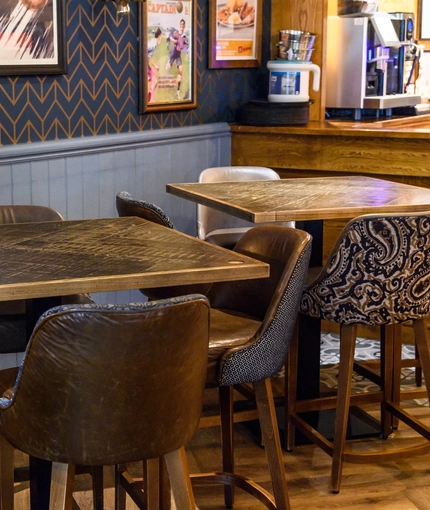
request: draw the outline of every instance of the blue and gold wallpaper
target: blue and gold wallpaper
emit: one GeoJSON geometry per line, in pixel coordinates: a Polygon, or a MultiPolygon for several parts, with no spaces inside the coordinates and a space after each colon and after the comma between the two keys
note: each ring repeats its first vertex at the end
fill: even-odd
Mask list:
{"type": "MultiPolygon", "coordinates": [[[[177,127],[224,121],[233,122],[237,108],[251,99],[267,94],[267,74],[264,63],[259,69],[231,69],[219,70],[208,69],[208,25],[209,9],[208,0],[197,0],[197,109],[138,114],[138,11],[136,2],[131,3],[131,14],[124,18],[117,18],[115,2],[103,2],[99,0],[66,0],[66,36],[68,71],[65,75],[0,76],[0,146],[41,141],[177,127]]],[[[270,0],[263,0],[263,62],[267,62],[270,51],[270,0]]]]}

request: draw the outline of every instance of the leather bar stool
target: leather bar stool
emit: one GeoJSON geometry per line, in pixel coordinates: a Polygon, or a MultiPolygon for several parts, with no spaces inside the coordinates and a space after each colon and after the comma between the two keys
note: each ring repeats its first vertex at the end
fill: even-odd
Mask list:
{"type": "MultiPolygon", "coordinates": [[[[244,233],[233,250],[270,264],[270,278],[234,282],[221,282],[213,284],[208,294],[208,298],[211,304],[209,354],[207,380],[208,387],[219,387],[223,460],[223,470],[219,473],[193,475],[193,480],[199,483],[221,483],[225,485],[226,506],[231,507],[233,503],[233,487],[239,487],[258,497],[261,503],[268,508],[282,510],[290,508],[283,461],[270,378],[284,366],[294,329],[300,300],[308,267],[311,249],[311,237],[304,231],[276,225],[266,225],[253,228],[244,233]],[[256,404],[271,477],[274,497],[254,481],[247,480],[234,471],[234,451],[233,422],[236,418],[233,407],[233,387],[248,396],[253,392],[253,399],[256,404]]],[[[200,426],[206,426],[204,416],[200,422],[200,426]]],[[[209,425],[213,425],[213,419],[209,417],[209,425]]]]}
{"type": "MultiPolygon", "coordinates": [[[[204,296],[194,295],[148,303],[120,305],[72,305],[50,309],[40,318],[29,341],[24,360],[13,387],[0,401],[0,503],[3,510],[13,510],[13,447],[32,456],[53,462],[50,508],[70,510],[72,506],[73,477],[75,465],[95,466],[121,464],[160,457],[166,462],[177,507],[186,510],[195,508],[184,448],[197,428],[202,408],[208,350],[209,320],[209,304],[204,296]]],[[[121,501],[124,496],[124,472],[118,474],[116,482],[116,500],[121,501]]],[[[0,389],[11,384],[10,373],[0,372],[0,389]]],[[[141,509],[145,505],[142,494],[141,509]]]]}

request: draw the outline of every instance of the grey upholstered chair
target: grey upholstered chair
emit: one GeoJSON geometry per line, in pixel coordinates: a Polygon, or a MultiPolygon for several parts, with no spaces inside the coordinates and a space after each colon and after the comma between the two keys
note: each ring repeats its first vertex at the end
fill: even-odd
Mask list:
{"type": "MultiPolygon", "coordinates": [[[[92,466],[111,465],[161,457],[166,461],[173,493],[178,509],[196,509],[187,469],[184,447],[196,430],[201,413],[205,383],[209,328],[209,304],[204,296],[195,295],[154,302],[122,305],[72,305],[50,309],[38,321],[29,342],[24,359],[13,387],[0,400],[0,484],[1,509],[13,509],[13,447],[35,457],[53,462],[50,509],[71,509],[74,465],[92,466]]],[[[116,479],[117,500],[121,500],[123,489],[124,470],[116,479]]],[[[0,388],[5,389],[10,383],[10,373],[0,372],[0,388]]]]}
{"type": "MultiPolygon", "coordinates": [[[[211,304],[209,355],[207,377],[208,387],[219,387],[223,452],[223,474],[217,477],[216,481],[226,484],[226,507],[233,505],[233,487],[237,485],[255,495],[258,491],[260,501],[269,508],[289,509],[289,502],[270,378],[282,368],[285,362],[297,315],[308,266],[311,249],[311,237],[304,231],[276,225],[266,225],[253,228],[244,233],[233,250],[270,264],[270,277],[264,279],[214,283],[207,296],[211,304]],[[249,394],[249,384],[253,385],[260,423],[271,476],[274,498],[255,483],[250,484],[235,474],[233,447],[233,386],[246,385],[245,394],[249,394]]],[[[199,476],[200,481],[213,482],[215,478],[199,476]]],[[[200,426],[205,426],[203,418],[200,426]]]]}
{"type": "MultiPolygon", "coordinates": [[[[229,249],[233,248],[244,232],[256,226],[255,224],[228,214],[200,204],[197,204],[197,225],[198,237],[203,240],[222,246],[229,249]]],[[[208,168],[202,171],[199,176],[199,182],[243,181],[262,180],[279,180],[280,176],[277,172],[267,167],[251,166],[227,166],[225,167],[214,167],[208,168]]],[[[284,226],[294,227],[294,222],[284,222],[284,226]]]]}
{"type": "MultiPolygon", "coordinates": [[[[174,225],[170,219],[161,208],[154,204],[146,201],[134,198],[127,191],[121,191],[116,196],[116,207],[119,216],[136,216],[164,226],[168,228],[175,229],[174,225]]],[[[140,289],[141,292],[151,300],[161,299],[195,293],[206,294],[212,284],[195,284],[193,285],[185,285],[152,289],[140,289]]]]}
{"type": "Polygon", "coordinates": [[[116,194],[116,206],[119,217],[130,216],[136,216],[167,227],[167,228],[176,229],[170,219],[161,208],[154,204],[140,199],[133,198],[129,192],[123,191],[116,194]]]}
{"type": "Polygon", "coordinates": [[[287,377],[287,418],[289,418],[288,449],[293,447],[295,426],[333,457],[331,481],[331,490],[338,492],[340,487],[343,461],[368,462],[404,458],[407,452],[416,453],[420,447],[398,449],[394,451],[359,454],[346,446],[346,437],[349,406],[381,401],[381,423],[383,436],[387,437],[391,431],[392,415],[405,422],[427,439],[421,446],[424,451],[429,449],[430,432],[414,418],[406,415],[399,406],[402,397],[393,393],[392,386],[400,386],[399,367],[399,357],[393,354],[401,350],[401,337],[398,333],[402,323],[412,321],[416,343],[423,370],[428,396],[430,389],[430,340],[427,330],[426,318],[430,311],[430,213],[412,213],[408,214],[366,215],[350,221],[341,234],[324,267],[315,280],[307,284],[302,297],[301,314],[340,324],[340,358],[337,397],[295,402],[297,336],[294,341],[290,353],[292,359],[287,377]],[[351,387],[357,324],[381,326],[381,373],[379,377],[381,391],[358,395],[351,395],[351,387]],[[298,413],[329,408],[336,408],[335,430],[333,442],[327,440],[310,427],[298,413]]]}

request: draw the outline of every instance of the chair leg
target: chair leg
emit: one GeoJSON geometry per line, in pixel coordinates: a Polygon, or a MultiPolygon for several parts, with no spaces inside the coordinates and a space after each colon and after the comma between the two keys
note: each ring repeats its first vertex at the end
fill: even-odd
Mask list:
{"type": "Polygon", "coordinates": [[[92,481],[93,497],[93,510],[104,510],[104,496],[103,491],[104,487],[103,482],[103,466],[94,466],[91,470],[92,481]]]}
{"type": "Polygon", "coordinates": [[[75,466],[73,465],[54,462],[52,465],[50,499],[50,508],[57,510],[72,510],[73,500],[73,485],[75,470],[75,466]]]}
{"type": "Polygon", "coordinates": [[[191,483],[185,449],[186,448],[182,447],[164,456],[168,472],[173,495],[177,509],[186,510],[196,510],[196,507],[193,493],[191,483]]]}
{"type": "Polygon", "coordinates": [[[14,506],[14,448],[4,437],[0,436],[0,506],[1,510],[13,510],[14,506]]]}
{"type": "MultiPolygon", "coordinates": [[[[422,385],[422,369],[420,365],[415,367],[415,383],[417,387],[421,387],[422,385]]],[[[415,344],[415,356],[417,360],[419,360],[419,356],[417,347],[415,344]]]]}
{"type": "MultiPolygon", "coordinates": [[[[233,414],[233,407],[234,403],[232,386],[219,386],[219,400],[221,423],[221,436],[222,452],[223,472],[234,473],[234,437],[233,414]]],[[[234,503],[234,487],[228,484],[224,486],[224,496],[226,508],[232,508],[234,503]]]]}
{"type": "Polygon", "coordinates": [[[427,323],[425,319],[414,321],[413,325],[414,329],[415,339],[416,344],[423,374],[428,396],[430,396],[430,336],[427,327],[427,323]]]}
{"type": "Polygon", "coordinates": [[[289,510],[290,506],[283,459],[275,408],[270,378],[265,380],[259,381],[253,383],[264,445],[265,447],[277,510],[289,510]]]}
{"type": "Polygon", "coordinates": [[[290,416],[295,412],[295,408],[297,397],[297,377],[298,355],[298,321],[296,321],[295,329],[292,337],[285,367],[285,385],[284,389],[285,401],[285,449],[288,451],[292,451],[295,445],[295,426],[290,420],[290,416]]]}
{"type": "Polygon", "coordinates": [[[402,339],[402,324],[388,325],[381,327],[381,374],[382,388],[384,396],[381,405],[381,433],[383,438],[388,438],[392,431],[392,429],[398,421],[387,409],[386,403],[392,401],[396,403],[400,402],[401,357],[402,339]]]}
{"type": "Polygon", "coordinates": [[[115,466],[115,510],[125,510],[126,506],[126,492],[125,488],[121,485],[121,477],[123,472],[126,471],[126,464],[120,464],[115,466]]]}
{"type": "Polygon", "coordinates": [[[331,490],[336,493],[340,491],[340,487],[343,463],[343,457],[345,446],[349,413],[350,395],[351,389],[357,326],[355,325],[341,325],[340,336],[340,355],[337,399],[335,425],[331,482],[331,490]]]}

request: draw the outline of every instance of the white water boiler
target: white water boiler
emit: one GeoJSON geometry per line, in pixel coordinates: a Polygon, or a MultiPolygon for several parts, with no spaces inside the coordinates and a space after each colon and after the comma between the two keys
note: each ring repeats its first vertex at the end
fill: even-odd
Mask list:
{"type": "Polygon", "coordinates": [[[313,73],[312,89],[318,92],[320,83],[320,69],[317,65],[307,62],[277,60],[268,62],[267,67],[270,72],[269,85],[269,93],[268,98],[269,102],[309,102],[309,74],[313,73]]]}

